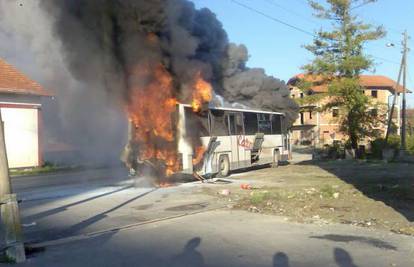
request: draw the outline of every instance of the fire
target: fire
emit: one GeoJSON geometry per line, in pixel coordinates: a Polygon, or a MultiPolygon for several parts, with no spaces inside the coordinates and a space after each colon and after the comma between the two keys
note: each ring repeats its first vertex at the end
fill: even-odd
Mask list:
{"type": "Polygon", "coordinates": [[[193,94],[192,107],[193,111],[196,112],[200,112],[203,104],[206,103],[210,102],[212,98],[212,88],[211,84],[205,81],[202,77],[200,71],[196,76],[193,94]]]}
{"type": "Polygon", "coordinates": [[[155,160],[161,162],[165,165],[165,175],[170,176],[179,169],[179,164],[176,151],[174,123],[172,114],[175,112],[177,101],[173,94],[173,80],[170,74],[161,63],[154,66],[151,64],[144,64],[136,67],[130,74],[130,78],[132,78],[130,102],[127,108],[129,116],[136,129],[134,138],[139,146],[139,161],[155,160]],[[146,81],[142,85],[141,81],[146,81]]]}
{"type": "Polygon", "coordinates": [[[200,146],[196,148],[195,152],[195,156],[192,161],[193,165],[196,165],[200,163],[203,158],[204,154],[206,150],[204,147],[205,146],[200,146]]]}
{"type": "MultiPolygon", "coordinates": [[[[135,128],[133,140],[138,146],[138,162],[144,163],[159,171],[161,176],[168,177],[179,171],[180,165],[177,148],[177,139],[175,126],[177,123],[174,115],[177,109],[178,101],[175,96],[174,83],[172,75],[163,64],[144,63],[136,66],[130,71],[128,79],[130,90],[129,101],[127,106],[127,110],[130,120],[135,128]]],[[[212,86],[202,78],[201,73],[198,73],[194,78],[194,82],[192,96],[192,107],[194,112],[200,112],[203,105],[211,100],[212,96],[212,86]]],[[[195,149],[195,155],[193,161],[195,165],[201,162],[205,151],[204,147],[199,147],[195,149]]],[[[148,36],[150,40],[155,41],[153,36],[148,36]]]]}

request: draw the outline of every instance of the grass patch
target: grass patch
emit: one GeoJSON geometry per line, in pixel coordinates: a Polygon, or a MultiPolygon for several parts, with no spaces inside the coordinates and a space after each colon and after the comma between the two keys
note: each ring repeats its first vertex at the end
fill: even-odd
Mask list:
{"type": "Polygon", "coordinates": [[[333,198],[335,193],[335,190],[332,185],[324,185],[320,190],[320,195],[321,193],[322,197],[327,198],[333,198]]]}
{"type": "Polygon", "coordinates": [[[10,171],[10,175],[13,176],[17,176],[34,175],[52,173],[60,171],[64,171],[76,169],[76,167],[70,166],[61,166],[55,165],[51,163],[45,163],[42,167],[38,167],[19,169],[11,169],[10,171]]]}
{"type": "Polygon", "coordinates": [[[263,205],[267,203],[268,201],[279,200],[281,199],[281,196],[279,192],[271,191],[256,191],[258,192],[253,191],[250,197],[250,203],[254,205],[263,205]]]}

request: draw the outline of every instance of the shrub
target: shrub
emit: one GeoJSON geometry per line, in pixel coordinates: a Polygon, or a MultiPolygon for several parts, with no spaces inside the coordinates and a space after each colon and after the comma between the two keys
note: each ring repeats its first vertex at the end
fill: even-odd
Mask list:
{"type": "Polygon", "coordinates": [[[385,139],[386,138],[378,138],[372,141],[371,142],[371,153],[373,158],[378,158],[378,159],[382,158],[382,153],[383,149],[399,149],[401,144],[400,136],[396,135],[390,135],[388,139],[388,144],[385,139]]]}
{"type": "Polygon", "coordinates": [[[410,135],[409,137],[408,135],[407,142],[407,147],[408,151],[412,154],[414,154],[414,135],[410,135]]]}

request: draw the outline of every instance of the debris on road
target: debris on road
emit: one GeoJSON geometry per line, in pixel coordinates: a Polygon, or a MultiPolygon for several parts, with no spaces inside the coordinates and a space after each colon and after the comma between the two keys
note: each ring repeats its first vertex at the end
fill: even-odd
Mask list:
{"type": "Polygon", "coordinates": [[[231,193],[229,189],[224,189],[220,191],[219,194],[225,196],[229,196],[231,193]]]}
{"type": "Polygon", "coordinates": [[[240,185],[241,189],[245,190],[249,190],[253,189],[251,185],[249,184],[242,184],[240,185]]]}

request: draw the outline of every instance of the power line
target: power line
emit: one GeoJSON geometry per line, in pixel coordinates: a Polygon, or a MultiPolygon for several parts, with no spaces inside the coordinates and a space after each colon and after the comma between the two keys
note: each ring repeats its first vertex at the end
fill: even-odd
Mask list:
{"type": "Polygon", "coordinates": [[[366,5],[372,2],[368,0],[358,5],[351,8],[351,10],[357,9],[366,5]]]}
{"type": "Polygon", "coordinates": [[[270,4],[283,10],[294,15],[314,24],[319,26],[319,24],[313,20],[295,11],[289,9],[277,3],[276,0],[264,0],[270,4]]]}
{"type": "MultiPolygon", "coordinates": [[[[286,26],[302,33],[306,34],[315,38],[319,38],[318,36],[311,32],[306,30],[299,27],[283,21],[265,13],[245,4],[240,2],[236,0],[232,0],[230,1],[244,8],[269,19],[273,21],[286,26]]],[[[378,56],[370,55],[373,57],[382,60],[382,61],[390,63],[399,65],[399,63],[395,62],[395,61],[384,58],[378,56]]]]}
{"type": "Polygon", "coordinates": [[[316,37],[312,32],[305,30],[301,28],[288,23],[269,15],[245,4],[240,2],[236,0],[232,0],[230,1],[246,9],[265,17],[280,24],[284,25],[288,27],[296,30],[305,34],[309,35],[313,37],[316,37]]]}

